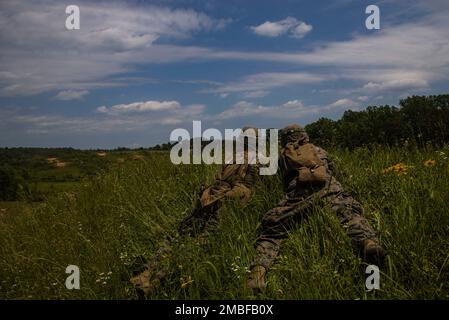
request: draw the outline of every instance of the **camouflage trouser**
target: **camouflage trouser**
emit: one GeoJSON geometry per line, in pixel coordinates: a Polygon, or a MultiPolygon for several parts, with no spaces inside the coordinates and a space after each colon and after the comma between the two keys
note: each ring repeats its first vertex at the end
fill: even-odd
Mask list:
{"type": "Polygon", "coordinates": [[[219,200],[203,208],[200,201],[198,201],[193,211],[187,216],[182,220],[178,228],[178,234],[181,236],[189,236],[193,237],[206,233],[215,229],[217,224],[218,218],[218,212],[222,205],[222,201],[219,200]]]}
{"type": "Polygon", "coordinates": [[[174,244],[180,241],[180,238],[187,236],[194,237],[198,237],[200,241],[206,239],[209,234],[216,230],[219,219],[219,212],[225,199],[235,199],[240,200],[244,203],[249,200],[251,193],[251,189],[243,185],[238,184],[233,187],[217,182],[202,191],[201,195],[196,204],[192,212],[182,220],[178,228],[178,235],[168,236],[164,239],[155,253],[147,264],[147,269],[158,271],[161,278],[165,275],[160,267],[164,260],[171,255],[174,244]]]}
{"type": "Polygon", "coordinates": [[[317,201],[335,212],[341,224],[351,239],[355,247],[360,249],[364,240],[370,239],[378,242],[376,235],[369,223],[363,215],[364,211],[360,203],[355,200],[349,193],[343,191],[340,184],[334,180],[327,192],[314,198],[310,197],[305,200],[297,201],[288,197],[281,201],[278,206],[272,209],[265,214],[262,222],[261,231],[256,243],[256,247],[257,255],[251,266],[261,265],[267,269],[271,267],[280,251],[280,247],[284,239],[288,237],[288,232],[310,212],[311,208],[317,201]]]}
{"type": "Polygon", "coordinates": [[[206,235],[216,229],[218,222],[218,215],[225,199],[231,199],[240,200],[241,203],[246,203],[251,198],[251,189],[241,184],[237,184],[233,186],[222,182],[217,182],[201,192],[202,194],[191,214],[184,218],[178,229],[178,233],[182,236],[187,235],[191,236],[206,235]]]}

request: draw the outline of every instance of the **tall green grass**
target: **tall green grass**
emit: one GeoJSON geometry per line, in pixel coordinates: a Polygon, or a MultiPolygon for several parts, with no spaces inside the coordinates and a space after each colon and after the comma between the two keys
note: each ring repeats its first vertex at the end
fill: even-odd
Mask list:
{"type": "MultiPolygon", "coordinates": [[[[381,289],[370,292],[365,291],[365,265],[354,252],[349,240],[332,212],[317,207],[308,220],[294,229],[282,249],[281,255],[267,277],[268,287],[264,293],[255,294],[245,287],[248,267],[255,254],[254,243],[262,216],[282,198],[283,192],[279,175],[264,177],[258,182],[253,200],[244,208],[230,200],[222,210],[218,229],[204,241],[188,238],[175,245],[171,256],[167,258],[163,266],[169,274],[165,282],[150,299],[349,299],[447,299],[449,295],[449,162],[435,149],[375,148],[352,151],[333,150],[331,154],[337,168],[338,179],[366,208],[367,217],[378,232],[388,255],[385,266],[381,270],[381,289]],[[412,166],[406,175],[399,176],[394,173],[382,173],[383,169],[400,161],[412,166]],[[434,167],[425,167],[422,162],[428,159],[438,160],[434,167]],[[183,287],[187,279],[193,280],[183,287]]],[[[217,166],[193,165],[173,166],[167,154],[154,152],[144,160],[124,163],[82,185],[73,192],[66,192],[40,205],[13,215],[0,216],[0,299],[133,299],[137,297],[128,279],[141,256],[150,257],[165,236],[175,231],[178,223],[192,208],[201,185],[212,182],[217,166]],[[65,289],[65,268],[71,264],[79,266],[81,273],[81,290],[65,289]]],[[[449,148],[441,149],[447,156],[449,148]]]]}

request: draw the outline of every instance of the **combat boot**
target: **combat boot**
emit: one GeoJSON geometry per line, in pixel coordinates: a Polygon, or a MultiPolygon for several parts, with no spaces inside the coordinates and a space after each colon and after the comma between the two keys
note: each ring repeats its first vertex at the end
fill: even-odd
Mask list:
{"type": "Polygon", "coordinates": [[[367,261],[366,262],[378,265],[382,265],[384,261],[385,256],[385,252],[383,248],[376,242],[372,240],[368,239],[363,242],[362,247],[363,258],[367,261]]]}
{"type": "Polygon", "coordinates": [[[251,289],[261,290],[266,288],[265,279],[266,269],[262,266],[256,266],[251,269],[251,272],[248,281],[248,287],[251,289]]]}

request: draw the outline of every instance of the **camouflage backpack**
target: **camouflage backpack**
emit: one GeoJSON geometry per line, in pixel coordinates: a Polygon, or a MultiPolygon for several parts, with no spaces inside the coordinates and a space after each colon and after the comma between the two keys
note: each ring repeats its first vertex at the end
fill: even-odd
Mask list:
{"type": "Polygon", "coordinates": [[[329,177],[324,162],[319,158],[316,147],[312,144],[308,143],[301,145],[293,143],[289,143],[282,149],[281,153],[284,163],[284,167],[288,170],[297,170],[298,174],[297,175],[298,183],[303,184],[320,185],[325,183],[329,177]]]}

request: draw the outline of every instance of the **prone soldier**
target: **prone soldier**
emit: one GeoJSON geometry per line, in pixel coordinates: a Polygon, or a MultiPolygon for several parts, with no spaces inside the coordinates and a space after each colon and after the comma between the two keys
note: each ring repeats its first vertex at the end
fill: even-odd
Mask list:
{"type": "Polygon", "coordinates": [[[192,212],[181,221],[176,235],[167,237],[151,259],[146,265],[142,272],[131,278],[131,282],[135,287],[140,298],[150,295],[160,284],[166,276],[162,266],[165,258],[169,256],[172,250],[173,244],[177,242],[183,237],[187,236],[194,237],[205,237],[216,229],[220,210],[226,199],[232,199],[237,200],[244,206],[251,198],[259,171],[255,152],[248,147],[247,140],[257,138],[258,132],[257,128],[245,127],[242,134],[238,139],[243,139],[245,146],[242,154],[236,156],[236,162],[231,160],[223,165],[219,173],[216,175],[215,180],[209,187],[202,188],[200,196],[192,212]],[[241,161],[237,161],[238,156],[242,157],[241,161]]]}
{"type": "Polygon", "coordinates": [[[248,286],[253,289],[261,289],[265,287],[265,274],[274,262],[279,252],[282,242],[287,238],[289,230],[304,217],[314,204],[321,203],[328,207],[335,212],[341,224],[354,245],[358,249],[365,260],[371,263],[381,264],[385,254],[374,231],[364,216],[364,210],[360,203],[355,200],[350,193],[344,191],[342,186],[333,175],[332,163],[328,159],[326,151],[310,143],[306,132],[300,125],[289,125],[281,131],[281,142],[280,165],[286,194],[282,201],[274,208],[267,212],[263,218],[261,231],[256,242],[256,257],[251,265],[251,271],[249,277],[248,286]]]}

